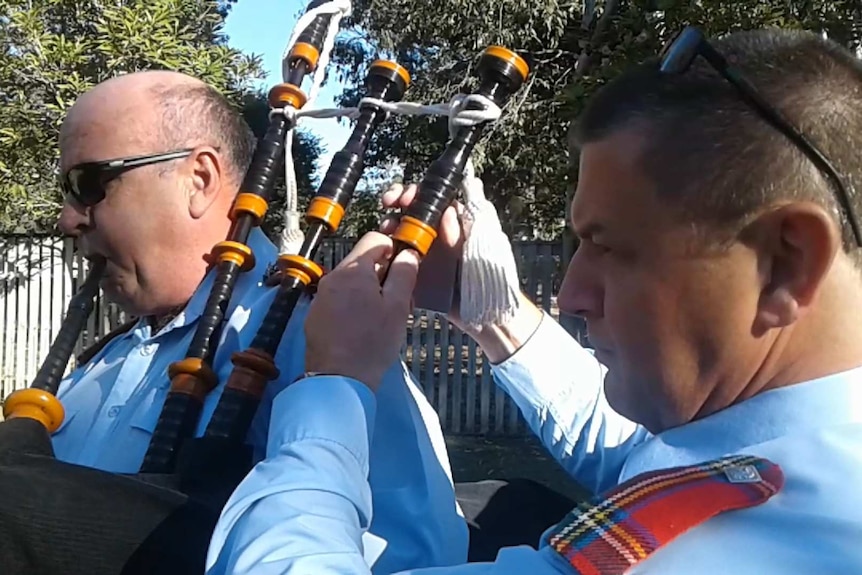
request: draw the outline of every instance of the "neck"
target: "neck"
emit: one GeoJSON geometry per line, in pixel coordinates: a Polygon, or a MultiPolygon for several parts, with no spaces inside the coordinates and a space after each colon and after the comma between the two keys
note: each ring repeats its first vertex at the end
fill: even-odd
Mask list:
{"type": "Polygon", "coordinates": [[[851,285],[844,292],[828,299],[821,308],[811,315],[786,337],[786,342],[772,361],[764,366],[764,390],[777,388],[824,377],[862,366],[862,299],[851,285]]]}
{"type": "Polygon", "coordinates": [[[163,313],[149,316],[147,318],[151,328],[151,332],[155,334],[161,331],[165,327],[184,309],[186,304],[183,304],[163,313]]]}
{"type": "Polygon", "coordinates": [[[853,274],[852,283],[835,281],[825,286],[817,304],[803,317],[774,334],[767,348],[752,373],[743,387],[731,387],[736,392],[727,393],[728,386],[717,384],[695,418],[699,418],[767,391],[829,376],[862,366],[862,296],[858,287],[860,279],[853,274]]]}

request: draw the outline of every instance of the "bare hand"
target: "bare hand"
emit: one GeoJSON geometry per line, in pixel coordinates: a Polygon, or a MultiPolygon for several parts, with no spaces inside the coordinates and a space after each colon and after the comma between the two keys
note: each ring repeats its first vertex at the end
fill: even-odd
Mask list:
{"type": "Polygon", "coordinates": [[[419,264],[417,255],[411,250],[402,250],[389,265],[394,243],[389,237],[376,232],[370,232],[361,238],[351,252],[329,273],[321,279],[305,323],[306,345],[306,367],[308,371],[349,377],[361,381],[373,390],[378,388],[385,373],[397,359],[406,338],[406,321],[412,309],[412,295],[416,282],[419,264]],[[381,282],[387,267],[391,267],[382,286],[381,282]]]}
{"type": "MultiPolygon", "coordinates": [[[[464,208],[458,201],[444,211],[438,234],[428,254],[422,260],[414,293],[414,302],[417,307],[445,313],[452,322],[458,325],[459,294],[456,288],[456,278],[462,255],[464,238],[458,215],[464,208]]],[[[405,209],[414,199],[418,186],[414,184],[407,185],[394,184],[381,196],[384,208],[405,209]]],[[[381,232],[388,235],[393,233],[397,227],[399,216],[394,214],[383,219],[380,228],[381,232]]]]}

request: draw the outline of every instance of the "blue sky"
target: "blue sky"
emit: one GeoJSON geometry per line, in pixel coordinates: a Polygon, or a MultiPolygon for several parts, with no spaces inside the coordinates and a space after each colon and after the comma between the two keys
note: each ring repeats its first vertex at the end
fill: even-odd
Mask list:
{"type": "MultiPolygon", "coordinates": [[[[307,2],[295,0],[242,0],[234,5],[226,21],[225,31],[229,38],[230,45],[246,53],[259,55],[267,75],[264,85],[267,89],[281,80],[281,58],[293,29],[307,2]]],[[[324,120],[305,119],[301,126],[320,136],[327,152],[321,157],[319,167],[322,174],[326,170],[333,154],[343,146],[349,136],[350,128],[345,120],[328,119],[324,120]]],[[[333,80],[327,83],[317,97],[314,107],[334,107],[334,97],[340,94],[342,89],[338,82],[333,80]]],[[[303,87],[307,92],[310,78],[303,87]]]]}

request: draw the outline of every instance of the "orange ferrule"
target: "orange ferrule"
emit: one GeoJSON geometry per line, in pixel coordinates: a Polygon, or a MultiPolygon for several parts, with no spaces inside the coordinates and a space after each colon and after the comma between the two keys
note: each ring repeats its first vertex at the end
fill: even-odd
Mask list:
{"type": "Polygon", "coordinates": [[[330,232],[336,231],[341,222],[345,212],[344,207],[336,201],[325,197],[314,197],[310,203],[306,215],[307,219],[313,219],[321,222],[328,226],[330,232]]]}
{"type": "Polygon", "coordinates": [[[196,376],[182,373],[172,378],[171,383],[170,393],[186,395],[191,396],[200,403],[204,402],[208,393],[207,382],[196,376]]]}
{"type": "Polygon", "coordinates": [[[408,71],[403,67],[395,62],[387,60],[377,60],[372,63],[370,67],[383,67],[395,71],[400,76],[407,86],[410,86],[411,82],[411,77],[408,71]]]}
{"type": "Polygon", "coordinates": [[[294,45],[289,56],[292,59],[300,59],[306,62],[309,72],[313,72],[317,67],[319,61],[320,53],[316,47],[308,43],[301,42],[294,45]]]}
{"type": "Polygon", "coordinates": [[[262,221],[267,211],[268,207],[267,201],[258,194],[244,192],[237,195],[232,211],[232,219],[236,220],[240,215],[246,213],[255,217],[258,222],[262,221]]]}
{"type": "Polygon", "coordinates": [[[300,280],[303,284],[307,286],[317,282],[322,278],[323,274],[322,268],[314,262],[308,259],[297,255],[287,254],[279,257],[277,263],[278,268],[285,274],[300,280]]]}
{"type": "Polygon", "coordinates": [[[248,271],[254,267],[254,258],[250,247],[240,242],[230,241],[222,241],[215,245],[213,249],[213,258],[220,263],[228,261],[236,264],[243,271],[248,271]]]}
{"type": "Polygon", "coordinates": [[[291,106],[296,109],[300,109],[307,103],[307,97],[303,91],[298,87],[291,84],[282,83],[275,86],[270,90],[268,99],[271,107],[276,108],[282,107],[286,104],[291,106]]]}
{"type": "Polygon", "coordinates": [[[209,366],[200,358],[186,358],[169,365],[168,374],[172,381],[171,390],[173,392],[186,393],[197,396],[196,390],[192,389],[194,382],[188,380],[189,378],[199,381],[202,385],[204,393],[207,393],[216,387],[218,382],[217,376],[209,366]],[[189,376],[185,379],[183,376],[189,376]]]}
{"type": "Polygon", "coordinates": [[[393,238],[408,245],[417,251],[424,257],[430,249],[433,242],[437,235],[436,231],[430,226],[411,216],[403,216],[400,221],[399,226],[393,234],[393,238]]]}
{"type": "Polygon", "coordinates": [[[38,421],[51,433],[55,432],[63,422],[65,415],[64,407],[55,396],[45,390],[34,388],[29,388],[16,391],[9,396],[4,403],[3,409],[5,419],[28,418],[38,421]]]}
{"type": "Polygon", "coordinates": [[[529,67],[525,60],[514,52],[501,46],[490,46],[485,50],[485,54],[506,61],[515,67],[521,75],[523,80],[526,80],[529,74],[529,67]]]}

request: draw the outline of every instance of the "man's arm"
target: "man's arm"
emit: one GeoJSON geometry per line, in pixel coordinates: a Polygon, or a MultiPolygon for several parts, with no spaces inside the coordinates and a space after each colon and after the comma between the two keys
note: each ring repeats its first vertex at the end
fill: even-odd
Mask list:
{"type": "MultiPolygon", "coordinates": [[[[456,504],[446,448],[438,417],[403,364],[395,360],[387,371],[376,395],[377,412],[370,454],[370,482],[374,503],[374,523],[364,537],[366,562],[374,565],[374,571],[399,570],[410,567],[446,565],[467,560],[468,527],[456,504]]],[[[281,411],[288,405],[284,401],[274,402],[305,370],[306,339],[303,328],[309,308],[310,299],[302,297],[284,334],[275,359],[281,376],[269,383],[250,430],[249,439],[255,450],[261,468],[273,470],[268,488],[277,490],[276,483],[291,477],[292,460],[270,457],[282,438],[269,433],[272,424],[285,416],[281,411]]],[[[281,505],[277,496],[268,498],[269,529],[264,528],[266,515],[261,512],[254,512],[259,533],[234,539],[230,548],[242,550],[270,532],[276,535],[281,528],[281,516],[276,507],[281,505]]],[[[333,400],[323,394],[318,399],[325,404],[333,400]]],[[[285,502],[285,512],[290,514],[290,504],[285,502]]],[[[255,473],[252,482],[263,477],[255,473]]]]}
{"type": "MultiPolygon", "coordinates": [[[[369,451],[376,414],[376,396],[364,385],[347,377],[317,376],[303,379],[284,390],[275,400],[267,460],[259,464],[233,494],[223,511],[211,538],[206,575],[241,574],[255,575],[332,574],[370,575],[371,571],[364,557],[363,538],[371,522],[371,492],[367,479],[369,471],[369,451]]],[[[564,566],[548,547],[539,551],[523,547],[503,550],[495,563],[462,565],[406,571],[401,575],[545,575],[565,573],[564,566]]],[[[391,575],[387,570],[378,575],[391,575]]]]}
{"type": "Polygon", "coordinates": [[[302,380],[286,388],[274,401],[267,459],[257,465],[235,491],[223,510],[212,537],[207,564],[207,575],[246,573],[254,575],[304,573],[371,573],[363,556],[362,534],[367,531],[371,520],[371,494],[368,482],[369,465],[368,458],[376,406],[374,394],[362,384],[345,385],[342,377],[316,377],[302,380]]]}
{"type": "Polygon", "coordinates": [[[631,449],[648,437],[648,431],[612,411],[605,398],[603,384],[606,368],[599,363],[590,351],[584,348],[550,316],[522,296],[521,307],[513,320],[503,327],[497,325],[465,330],[480,345],[492,364],[492,372],[497,383],[517,404],[529,426],[556,460],[585,488],[598,492],[616,483],[624,461],[631,449]]]}

